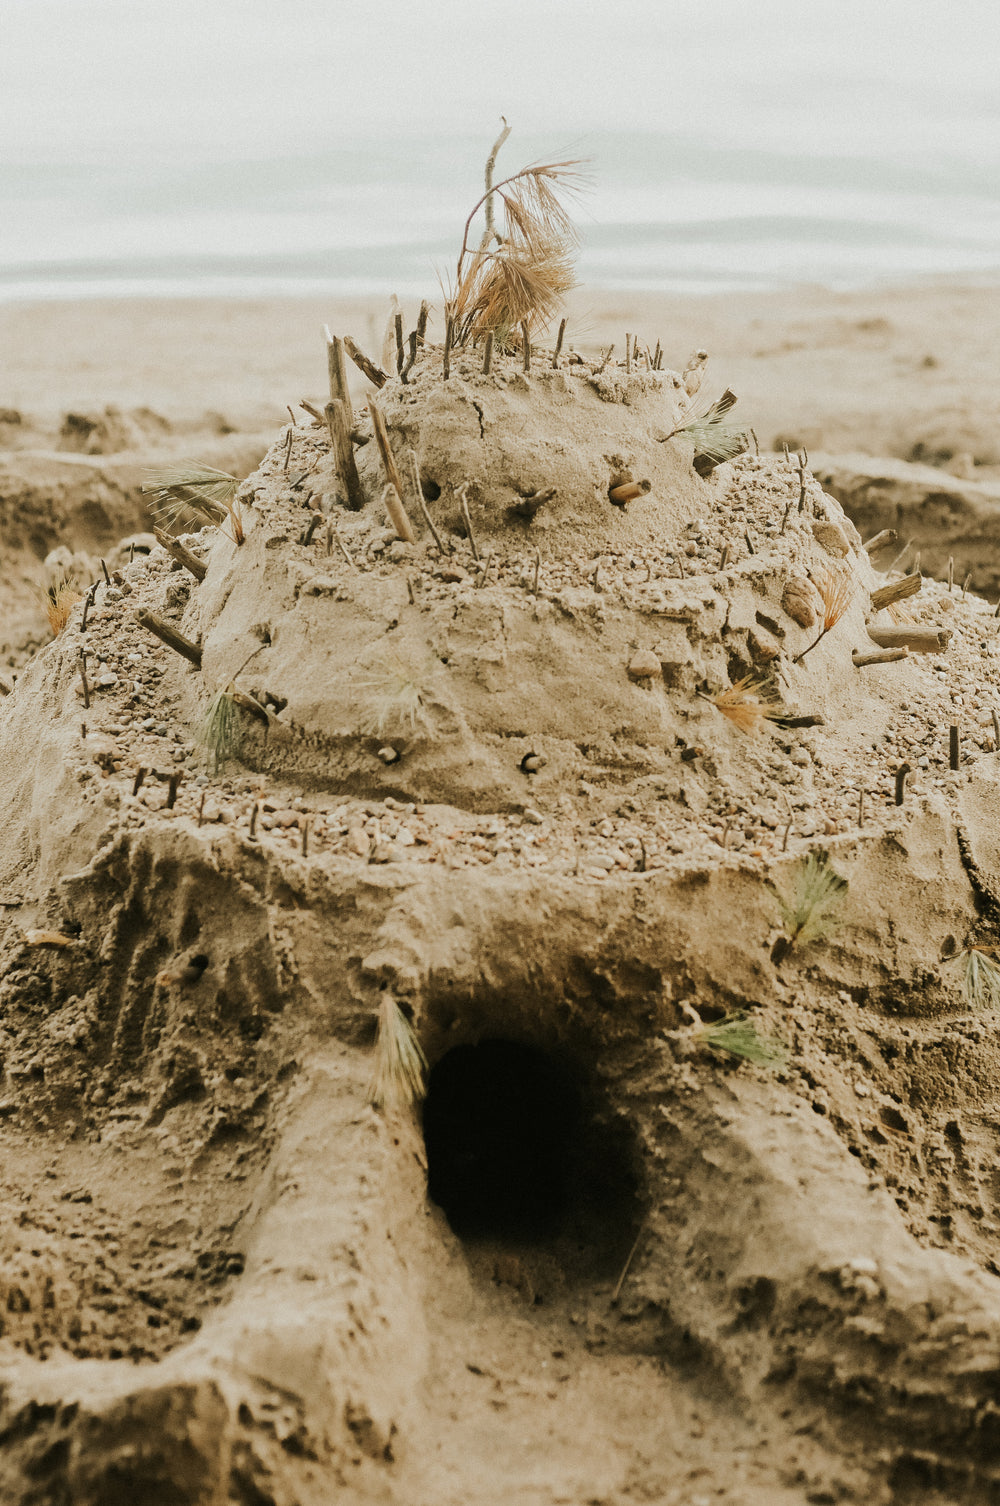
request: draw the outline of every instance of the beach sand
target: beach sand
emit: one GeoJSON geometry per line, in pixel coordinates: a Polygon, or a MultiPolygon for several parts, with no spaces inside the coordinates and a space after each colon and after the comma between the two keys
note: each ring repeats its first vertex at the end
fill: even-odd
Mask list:
{"type": "Polygon", "coordinates": [[[380,353],[385,306],[312,302],[80,304],[6,308],[0,492],[8,601],[0,703],[0,1113],[5,1166],[0,1191],[0,1499],[365,1506],[663,1502],[663,1506],[894,1506],[995,1500],[1000,1323],[996,1009],[1000,1001],[996,618],[976,592],[893,570],[895,543],[870,552],[834,493],[851,465],[903,468],[862,505],[921,511],[922,547],[965,509],[985,528],[996,460],[995,296],[985,288],[691,300],[579,294],[571,314],[582,349],[661,340],[668,368],[708,349],[707,397],[731,385],[762,446],[701,474],[672,374],[550,367],[460,350],[446,385],[437,348],[378,397],[394,455],[420,454],[422,505],[403,465],[414,540],[385,525],[383,461],[359,401],[353,450],[366,505],[347,509],[325,429],[283,407],[327,393],[323,323],[380,353]],[[243,542],[228,524],[190,535],[185,560],[150,540],[138,485],[143,465],[185,452],[246,477],[243,542]],[[53,641],[25,592],[55,547],[95,588],[53,641]],[[424,1115],[399,1092],[373,1107],[368,1083],[412,1022],[432,1064],[424,1115]],[[815,477],[767,448],[781,438],[826,456],[815,477]]]}
{"type": "MultiPolygon", "coordinates": [[[[917,445],[970,453],[983,463],[1000,462],[1000,387],[995,356],[1000,342],[1000,300],[995,286],[928,282],[911,286],[838,293],[816,287],[771,294],[730,293],[701,297],[577,289],[569,306],[567,342],[592,352],[614,341],[621,354],[626,329],[651,346],[663,342],[666,366],[681,369],[692,349],[706,348],[711,356],[706,391],[733,387],[740,400],[738,412],[768,447],[782,437],[816,449],[908,457],[917,445]]],[[[242,431],[283,421],[285,404],[324,397],[326,382],[323,325],[349,332],[377,359],[389,307],[385,299],[341,301],[323,299],[110,301],[0,306],[0,403],[49,419],[68,409],[147,406],[175,421],[194,422],[207,412],[220,413],[242,431]]]]}

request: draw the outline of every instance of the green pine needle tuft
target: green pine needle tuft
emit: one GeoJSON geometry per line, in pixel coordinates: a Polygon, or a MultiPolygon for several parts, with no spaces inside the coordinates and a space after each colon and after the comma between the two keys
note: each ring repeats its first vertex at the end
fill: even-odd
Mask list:
{"type": "Polygon", "coordinates": [[[422,1100],[426,1093],[427,1060],[411,1024],[392,995],[384,993],[380,1004],[378,1018],[378,1032],[375,1047],[373,1072],[367,1100],[376,1107],[406,1108],[422,1100]]]}
{"type": "Polygon", "coordinates": [[[738,1011],[706,1027],[698,1037],[711,1049],[724,1052],[759,1066],[776,1067],[783,1066],[787,1060],[787,1048],[781,1041],[760,1034],[743,1013],[738,1011]]]}
{"type": "Polygon", "coordinates": [[[237,756],[241,739],[241,724],[238,708],[229,690],[223,688],[213,696],[196,736],[196,741],[207,753],[209,766],[214,775],[219,773],[228,759],[237,756]]]}
{"type": "Polygon", "coordinates": [[[959,953],[946,964],[959,969],[959,985],[970,1010],[1000,1009],[1000,965],[981,948],[971,947],[959,953]]]}
{"type": "Polygon", "coordinates": [[[741,425],[727,421],[727,416],[737,400],[733,392],[728,388],[723,395],[705,411],[694,415],[668,435],[667,439],[683,434],[694,445],[694,465],[700,475],[707,476],[716,466],[734,458],[747,449],[746,433],[741,425]]]}
{"type": "Polygon", "coordinates": [[[848,890],[848,882],[832,869],[826,851],[811,852],[798,872],[791,897],[786,897],[772,885],[767,885],[778,900],[785,930],[786,950],[797,944],[805,945],[830,933],[840,923],[839,910],[848,890]]]}
{"type": "Polygon", "coordinates": [[[360,684],[369,694],[368,705],[361,721],[362,734],[376,737],[397,736],[416,737],[419,733],[433,739],[436,730],[429,709],[431,695],[426,683],[428,676],[422,674],[396,655],[378,662],[372,676],[360,684]]]}

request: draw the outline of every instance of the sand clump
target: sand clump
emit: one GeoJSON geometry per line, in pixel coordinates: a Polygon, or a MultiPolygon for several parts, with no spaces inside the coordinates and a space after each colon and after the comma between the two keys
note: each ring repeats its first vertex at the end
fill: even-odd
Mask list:
{"type": "Polygon", "coordinates": [[[23,670],[0,706],[0,776],[8,818],[0,857],[3,1132],[11,1154],[5,1203],[45,1216],[45,1238],[3,1256],[21,1295],[4,1337],[4,1499],[106,1501],[112,1488],[179,1503],[398,1500],[576,1499],[750,1502],[984,1500],[996,1493],[995,1376],[1000,1360],[994,1013],[971,1010],[950,957],[994,942],[1000,879],[996,837],[996,622],[984,600],[932,580],[892,609],[871,606],[893,553],[869,555],[841,505],[791,460],[750,451],[702,478],[678,426],[680,377],[534,353],[529,374],[517,356],[453,352],[449,381],[432,345],[377,394],[417,542],[387,526],[379,450],[359,401],[353,442],[366,506],[347,509],[325,426],[298,426],[275,442],[238,494],[246,542],[209,528],[182,538],[207,569],[201,582],[157,545],[137,553],[23,670]],[[366,1106],[374,1023],[386,992],[406,1010],[431,1065],[428,1143],[411,1115],[366,1106]],[[849,882],[835,929],[788,951],[775,890],[791,896],[808,853],[849,882]],[[769,1070],[711,1050],[699,1027],[738,1012],[785,1049],[769,1070]],[[241,693],[238,747],[217,769],[198,737],[217,693],[241,693]],[[77,1204],[47,1206],[45,1179],[85,1187],[100,1215],[69,1262],[77,1204]],[[933,651],[858,666],[882,629],[933,637],[933,651]],[[548,1179],[525,1228],[498,1193],[504,1175],[529,1184],[538,1158],[548,1179]],[[142,610],[201,648],[198,670],[139,625],[142,610]],[[531,1156],[514,1155],[510,1100],[531,1105],[531,1156]],[[464,1185],[456,1146],[472,1145],[476,1203],[446,1190],[464,1185]],[[609,494],[627,480],[650,485],[623,508],[609,494]],[[39,927],[67,944],[32,944],[39,927]]]}

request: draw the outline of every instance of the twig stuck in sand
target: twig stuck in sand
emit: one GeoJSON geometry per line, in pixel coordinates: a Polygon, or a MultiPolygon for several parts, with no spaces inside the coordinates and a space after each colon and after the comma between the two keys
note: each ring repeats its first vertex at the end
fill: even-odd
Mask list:
{"type": "Polygon", "coordinates": [[[904,599],[920,591],[922,584],[922,576],[916,571],[872,592],[870,598],[871,608],[876,611],[880,610],[891,603],[904,599]]]}
{"type": "Polygon", "coordinates": [[[446,552],[445,547],[427,508],[422,485],[416,453],[411,449],[408,454],[417,499],[425,522],[439,551],[443,556],[446,552]]]}
{"type": "Polygon", "coordinates": [[[960,744],[959,727],[956,723],[949,726],[949,766],[951,771],[957,771],[960,766],[960,744]]]}
{"type": "Polygon", "coordinates": [[[881,647],[890,648],[904,647],[916,652],[935,653],[947,650],[952,635],[951,630],[934,627],[905,626],[907,627],[880,628],[868,627],[868,637],[881,647]]]}
{"type": "Polygon", "coordinates": [[[466,527],[467,534],[475,560],[479,563],[480,557],[471,521],[467,499],[467,493],[470,483],[465,482],[458,492],[463,519],[466,527]]]}
{"type": "Polygon", "coordinates": [[[410,373],[415,363],[418,349],[418,337],[416,331],[412,331],[409,337],[408,346],[408,356],[405,364],[400,372],[401,378],[404,384],[408,384],[410,373]]]}
{"type": "Polygon", "coordinates": [[[313,512],[306,527],[299,536],[299,542],[304,546],[309,546],[317,529],[323,521],[323,515],[318,512],[313,512]]]}
{"type": "Polygon", "coordinates": [[[454,335],[455,326],[453,317],[449,316],[446,322],[446,327],[443,357],[443,378],[447,381],[450,377],[450,357],[454,335]]]}
{"type": "Polygon", "coordinates": [[[151,632],[172,649],[200,669],[202,662],[202,651],[200,647],[175,630],[170,624],[166,623],[147,610],[139,610],[134,616],[139,625],[151,632]]]}
{"type": "Polygon", "coordinates": [[[558,369],[559,359],[562,347],[568,319],[564,316],[561,320],[558,331],[552,362],[552,369],[558,369]]]}
{"type": "Polygon", "coordinates": [[[649,493],[651,489],[651,482],[647,479],[640,481],[633,481],[625,482],[611,488],[608,493],[610,501],[618,506],[624,506],[629,502],[649,493]]]}
{"type": "Polygon", "coordinates": [[[403,318],[401,312],[396,312],[394,318],[394,326],[396,353],[396,363],[397,373],[401,375],[405,356],[404,351],[403,328],[403,318]]]}
{"type": "MultiPolygon", "coordinates": [[[[345,336],[343,342],[345,350],[356,366],[377,389],[381,389],[389,379],[386,373],[366,356],[350,337],[345,336]]],[[[299,404],[315,413],[314,409],[309,409],[306,403],[299,404]]]]}
{"type": "Polygon", "coordinates": [[[911,771],[911,765],[904,763],[897,767],[894,778],[894,793],[895,803],[898,807],[903,805],[907,778],[911,771]]]}
{"type": "Polygon", "coordinates": [[[345,348],[343,339],[332,335],[328,326],[323,326],[327,344],[329,391],[331,401],[342,401],[345,407],[348,433],[353,424],[354,419],[347,378],[346,366],[344,358],[345,348]]]}
{"type": "Polygon", "coordinates": [[[366,500],[357,467],[350,435],[349,411],[343,401],[336,399],[326,405],[325,412],[335,459],[337,474],[342,487],[348,508],[352,511],[362,511],[366,500]]]}
{"type": "Polygon", "coordinates": [[[84,705],[86,711],[90,706],[89,687],[86,672],[86,653],[82,648],[79,657],[79,670],[82,684],[84,705]]]}
{"type": "Polygon", "coordinates": [[[392,451],[384,419],[373,398],[368,404],[373,423],[374,432],[387,480],[395,495],[390,501],[383,492],[383,502],[400,539],[410,543],[416,543],[416,537],[406,512],[401,479],[392,451]]]}
{"type": "Polygon", "coordinates": [[[159,528],[154,528],[154,535],[158,543],[176,560],[187,569],[199,582],[203,581],[207,573],[207,565],[183,545],[159,528]]]}
{"type": "Polygon", "coordinates": [[[855,667],[865,667],[870,665],[896,662],[909,657],[909,649],[905,647],[878,650],[868,653],[862,653],[857,650],[852,650],[852,661],[855,667]]]}
{"type": "Polygon", "coordinates": [[[422,1100],[426,1092],[425,1075],[427,1071],[426,1057],[411,1024],[392,995],[384,992],[379,1009],[373,1073],[367,1100],[376,1108],[406,1108],[422,1100]]]}
{"type": "Polygon", "coordinates": [[[896,543],[898,539],[898,535],[894,529],[883,529],[863,544],[864,551],[870,556],[896,543]]]}
{"type": "Polygon", "coordinates": [[[494,342],[494,334],[492,330],[486,334],[483,362],[482,370],[483,374],[489,374],[491,370],[494,342]]]}
{"type": "Polygon", "coordinates": [[[531,367],[531,346],[529,328],[527,320],[523,320],[520,325],[521,330],[523,354],[523,369],[525,373],[530,373],[531,367]]]}

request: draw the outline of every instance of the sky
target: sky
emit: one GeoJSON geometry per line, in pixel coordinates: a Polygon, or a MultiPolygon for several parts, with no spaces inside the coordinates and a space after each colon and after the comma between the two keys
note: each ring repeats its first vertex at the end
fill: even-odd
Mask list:
{"type": "Polygon", "coordinates": [[[1000,153],[1000,7],[995,0],[966,0],[947,8],[937,0],[611,0],[250,0],[0,0],[0,140],[8,164],[246,160],[327,148],[352,137],[398,140],[443,131],[489,135],[502,113],[523,133],[550,133],[560,141],[607,129],[670,131],[731,145],[851,157],[888,144],[901,156],[965,151],[978,133],[990,161],[1000,153]]]}

